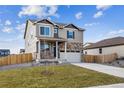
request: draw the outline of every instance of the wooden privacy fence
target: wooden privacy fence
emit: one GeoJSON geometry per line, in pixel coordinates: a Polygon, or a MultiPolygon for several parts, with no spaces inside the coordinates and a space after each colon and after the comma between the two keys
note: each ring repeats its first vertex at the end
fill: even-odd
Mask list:
{"type": "Polygon", "coordinates": [[[32,61],[32,54],[31,53],[27,53],[25,54],[21,54],[11,55],[4,57],[0,57],[0,66],[7,65],[16,64],[27,63],[32,61]]]}
{"type": "Polygon", "coordinates": [[[115,61],[118,57],[116,53],[112,53],[114,54],[102,55],[83,55],[82,57],[82,61],[85,62],[91,62],[102,63],[115,61]]]}

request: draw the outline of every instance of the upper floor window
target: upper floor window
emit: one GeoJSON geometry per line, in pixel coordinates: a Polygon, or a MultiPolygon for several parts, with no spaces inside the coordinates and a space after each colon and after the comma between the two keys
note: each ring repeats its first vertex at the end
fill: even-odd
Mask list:
{"type": "Polygon", "coordinates": [[[74,31],[67,31],[67,39],[74,39],[74,31]]]}
{"type": "Polygon", "coordinates": [[[54,33],[58,33],[58,28],[54,28],[54,33]]]}
{"type": "Polygon", "coordinates": [[[57,38],[58,38],[58,28],[54,28],[54,37],[57,38]]]}
{"type": "Polygon", "coordinates": [[[50,35],[50,28],[48,27],[40,27],[40,35],[50,36],[48,35],[50,35]]]}

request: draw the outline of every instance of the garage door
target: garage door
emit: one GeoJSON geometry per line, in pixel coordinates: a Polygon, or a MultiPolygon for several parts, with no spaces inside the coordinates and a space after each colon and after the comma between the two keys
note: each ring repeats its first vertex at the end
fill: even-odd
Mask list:
{"type": "Polygon", "coordinates": [[[60,52],[60,58],[61,60],[65,60],[66,58],[67,62],[75,63],[73,62],[81,62],[81,53],[73,52],[68,52],[65,54],[64,52],[60,52]]]}

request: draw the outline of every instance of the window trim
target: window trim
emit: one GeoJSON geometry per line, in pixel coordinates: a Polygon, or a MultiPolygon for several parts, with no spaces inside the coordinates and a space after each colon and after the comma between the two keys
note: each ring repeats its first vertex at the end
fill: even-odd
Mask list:
{"type": "Polygon", "coordinates": [[[51,27],[49,26],[39,26],[39,35],[45,37],[51,37],[52,33],[51,31],[51,27]],[[41,31],[40,33],[41,29],[41,27],[48,27],[49,29],[49,35],[41,35],[41,31]]]}
{"type": "Polygon", "coordinates": [[[68,33],[67,34],[67,39],[70,40],[74,40],[74,31],[71,31],[67,30],[67,32],[71,32],[73,33],[72,36],[72,38],[68,38],[68,33]]]}

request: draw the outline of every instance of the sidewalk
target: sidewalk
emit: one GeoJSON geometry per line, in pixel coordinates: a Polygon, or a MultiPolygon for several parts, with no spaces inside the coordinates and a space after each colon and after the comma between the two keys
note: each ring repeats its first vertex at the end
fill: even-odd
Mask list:
{"type": "Polygon", "coordinates": [[[91,88],[124,88],[124,83],[120,83],[118,84],[106,85],[100,86],[88,87],[91,88]]]}

